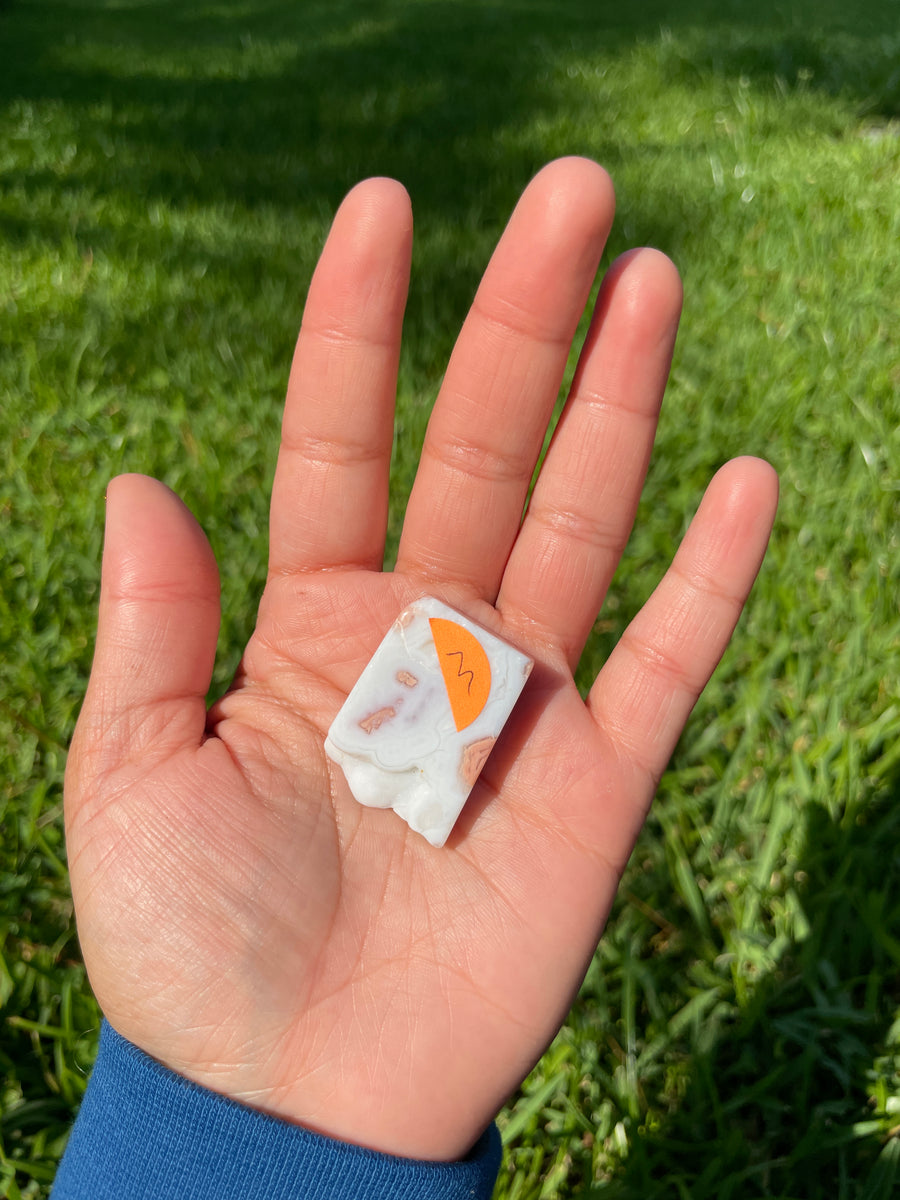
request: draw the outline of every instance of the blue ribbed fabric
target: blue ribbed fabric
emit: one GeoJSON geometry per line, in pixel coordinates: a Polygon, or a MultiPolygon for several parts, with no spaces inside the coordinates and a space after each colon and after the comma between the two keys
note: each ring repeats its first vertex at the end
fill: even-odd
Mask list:
{"type": "Polygon", "coordinates": [[[489,1200],[500,1163],[500,1135],[492,1125],[465,1162],[442,1164],[395,1158],[326,1138],[240,1105],[173,1074],[103,1024],[97,1061],[54,1185],[52,1200],[219,1200],[389,1200],[489,1200]]]}

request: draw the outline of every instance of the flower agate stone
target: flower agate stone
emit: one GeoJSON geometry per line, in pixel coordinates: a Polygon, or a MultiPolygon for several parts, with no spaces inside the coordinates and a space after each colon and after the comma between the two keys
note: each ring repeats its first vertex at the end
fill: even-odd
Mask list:
{"type": "Polygon", "coordinates": [[[326,754],[342,768],[352,794],[362,805],[392,809],[436,847],[444,844],[532,669],[533,660],[434,598],[422,598],[401,613],[367,665],[330,728],[325,743],[326,754]]]}

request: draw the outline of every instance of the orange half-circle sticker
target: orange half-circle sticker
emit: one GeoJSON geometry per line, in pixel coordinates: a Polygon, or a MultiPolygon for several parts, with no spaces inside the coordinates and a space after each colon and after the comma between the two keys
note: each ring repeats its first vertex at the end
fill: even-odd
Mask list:
{"type": "Polygon", "coordinates": [[[488,656],[475,636],[456,622],[443,618],[429,618],[431,630],[456,727],[459,732],[472,724],[482,711],[489,697],[491,686],[491,671],[488,656]]]}

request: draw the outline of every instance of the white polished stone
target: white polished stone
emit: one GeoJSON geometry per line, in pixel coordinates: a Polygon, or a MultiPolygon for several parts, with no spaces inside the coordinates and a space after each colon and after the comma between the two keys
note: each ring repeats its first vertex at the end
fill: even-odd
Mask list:
{"type": "Polygon", "coordinates": [[[444,844],[533,667],[532,659],[434,598],[422,598],[401,613],[370,660],[329,729],[324,748],[329,757],[341,767],[354,798],[370,807],[391,808],[436,847],[444,844]]]}

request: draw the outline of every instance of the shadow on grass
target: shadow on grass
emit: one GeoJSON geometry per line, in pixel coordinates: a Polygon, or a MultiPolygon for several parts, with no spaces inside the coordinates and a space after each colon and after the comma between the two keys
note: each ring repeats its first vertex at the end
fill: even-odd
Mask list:
{"type": "Polygon", "coordinates": [[[758,982],[736,1020],[718,1031],[707,1050],[690,1055],[685,1063],[687,1085],[672,1114],[657,1128],[634,1139],[624,1174],[612,1184],[586,1194],[607,1200],[633,1200],[671,1196],[741,1200],[759,1197],[888,1200],[900,1183],[900,1114],[885,1103],[900,1082],[897,1029],[892,1027],[900,1000],[900,783],[896,782],[876,805],[848,822],[833,819],[821,805],[811,804],[804,810],[806,880],[799,895],[810,933],[783,952],[776,970],[758,982]],[[873,1063],[890,1084],[886,1094],[873,1077],[873,1063]]]}
{"type": "MultiPolygon", "coordinates": [[[[194,334],[206,340],[212,312],[235,356],[259,347],[258,317],[251,299],[269,289],[276,298],[264,316],[267,357],[283,375],[320,233],[348,188],[367,174],[392,174],[408,186],[423,236],[416,243],[405,361],[427,385],[437,380],[494,241],[525,183],[553,151],[589,152],[617,175],[624,161],[637,171],[663,153],[650,139],[628,146],[612,101],[598,100],[595,120],[574,63],[604,63],[650,44],[661,85],[747,77],[771,92],[776,83],[849,96],[862,112],[896,113],[898,81],[887,49],[895,11],[888,0],[865,0],[854,8],[809,0],[767,17],[752,0],[689,0],[675,8],[661,0],[624,7],[607,0],[415,0],[223,3],[201,7],[166,0],[96,3],[86,0],[35,0],[11,4],[0,16],[0,107],[9,110],[11,135],[0,179],[9,201],[0,205],[0,238],[8,247],[55,254],[61,246],[91,274],[69,323],[81,327],[87,359],[103,353],[103,382],[133,389],[135,363],[178,358],[194,334]],[[155,280],[136,298],[110,298],[90,266],[103,258],[186,280],[176,302],[155,280]],[[459,229],[469,230],[467,261],[459,261],[459,229]],[[215,288],[234,299],[227,315],[215,288]],[[577,112],[567,140],[566,112],[577,112]]],[[[613,233],[613,253],[632,240],[655,244],[680,262],[685,234],[703,223],[696,196],[654,188],[629,195],[630,227],[613,233]]],[[[247,375],[260,387],[256,360],[247,375]]]]}
{"type": "MultiPolygon", "coordinates": [[[[669,82],[691,82],[710,74],[851,93],[864,110],[890,116],[900,113],[900,79],[884,49],[884,34],[894,29],[893,10],[886,0],[868,0],[849,11],[834,4],[805,4],[766,20],[751,0],[690,0],[674,9],[660,0],[631,8],[582,0],[514,0],[506,2],[409,2],[233,3],[198,9],[171,0],[103,6],[79,0],[13,4],[3,15],[4,70],[0,76],[0,102],[54,102],[71,129],[73,162],[63,171],[23,171],[20,177],[32,187],[120,189],[134,196],[195,204],[271,205],[329,213],[355,180],[372,173],[391,173],[406,182],[423,214],[472,219],[473,194],[487,220],[503,220],[522,184],[542,162],[539,137],[499,144],[501,131],[527,128],[532,119],[557,114],[566,101],[558,81],[569,59],[627,51],[640,41],[659,41],[661,25],[684,37],[661,61],[669,82]],[[884,60],[883,78],[873,78],[873,62],[884,60]]],[[[591,145],[592,152],[613,168],[623,149],[611,127],[591,145]]],[[[27,232],[13,224],[4,231],[15,240],[27,232]]]]}
{"type": "MultiPolygon", "coordinates": [[[[293,3],[232,1],[206,8],[165,0],[100,4],[82,0],[37,0],[2,11],[0,101],[14,115],[10,165],[0,177],[13,202],[0,206],[0,236],[8,246],[55,247],[75,241],[85,261],[104,255],[160,265],[163,271],[213,275],[224,289],[272,286],[298,298],[277,329],[277,351],[287,357],[314,253],[290,240],[325,225],[342,197],[360,177],[391,174],[408,186],[425,240],[417,242],[413,293],[407,318],[415,348],[418,323],[445,332],[439,351],[448,351],[474,291],[483,262],[523,186],[548,156],[548,126],[554,148],[593,155],[616,175],[623,158],[638,164],[661,150],[648,141],[626,146],[612,108],[583,123],[585,90],[571,64],[631,53],[640,43],[656,46],[661,83],[690,85],[712,76],[849,94],[862,110],[885,115],[898,111],[898,82],[884,44],[894,13],[888,0],[867,0],[849,13],[835,2],[803,4],[764,20],[752,0],[689,0],[676,9],[660,0],[632,7],[582,0],[459,0],[293,3]],[[472,261],[458,261],[459,240],[440,230],[471,230],[472,261]],[[268,242],[260,244],[258,223],[239,220],[243,211],[267,220],[268,242]],[[229,221],[246,236],[222,241],[215,231],[229,221]],[[579,119],[567,144],[564,114],[580,105],[579,119]]],[[[625,238],[653,243],[678,260],[683,237],[701,220],[683,195],[630,196],[633,220],[625,238]]],[[[97,345],[90,328],[112,322],[106,341],[120,348],[164,323],[151,302],[140,309],[131,329],[119,329],[119,314],[84,312],[87,342],[97,345]]],[[[131,356],[113,351],[109,369],[128,385],[131,356]]],[[[417,365],[434,379],[444,360],[417,365]]],[[[232,319],[240,342],[241,317],[232,319]]]]}
{"type": "MultiPolygon", "coordinates": [[[[300,6],[280,0],[190,6],[171,0],[94,3],[89,0],[35,0],[2,10],[0,100],[14,129],[0,179],[11,202],[0,205],[0,237],[9,248],[76,246],[87,266],[105,256],[187,278],[179,307],[148,287],[132,308],[93,288],[77,301],[87,354],[107,354],[106,380],[131,388],[135,363],[160,356],[159,329],[174,329],[170,358],[197,327],[196,311],[221,305],[210,280],[237,299],[227,317],[236,355],[259,342],[248,291],[275,293],[279,319],[268,322],[272,362],[287,362],[316,247],[309,246],[350,186],[369,174],[392,174],[408,186],[424,237],[417,241],[406,360],[429,382],[438,378],[492,245],[524,185],[553,149],[590,153],[616,174],[624,159],[638,166],[661,152],[650,140],[627,146],[612,107],[584,120],[585,90],[572,64],[628,55],[640,44],[652,45],[662,84],[740,78],[849,95],[862,112],[896,113],[898,83],[885,38],[895,15],[889,0],[866,0],[853,8],[810,0],[767,17],[752,0],[689,0],[675,8],[661,0],[625,7],[606,0],[380,0],[322,0],[300,6]],[[459,238],[440,234],[462,228],[470,231],[468,261],[459,261],[459,238]],[[567,143],[565,114],[581,105],[567,143]],[[419,340],[429,341],[429,362],[416,359],[419,340]]],[[[624,237],[657,245],[679,261],[684,234],[702,222],[691,197],[657,191],[630,196],[631,226],[624,237]]],[[[616,231],[612,250],[624,248],[616,231]]]]}

